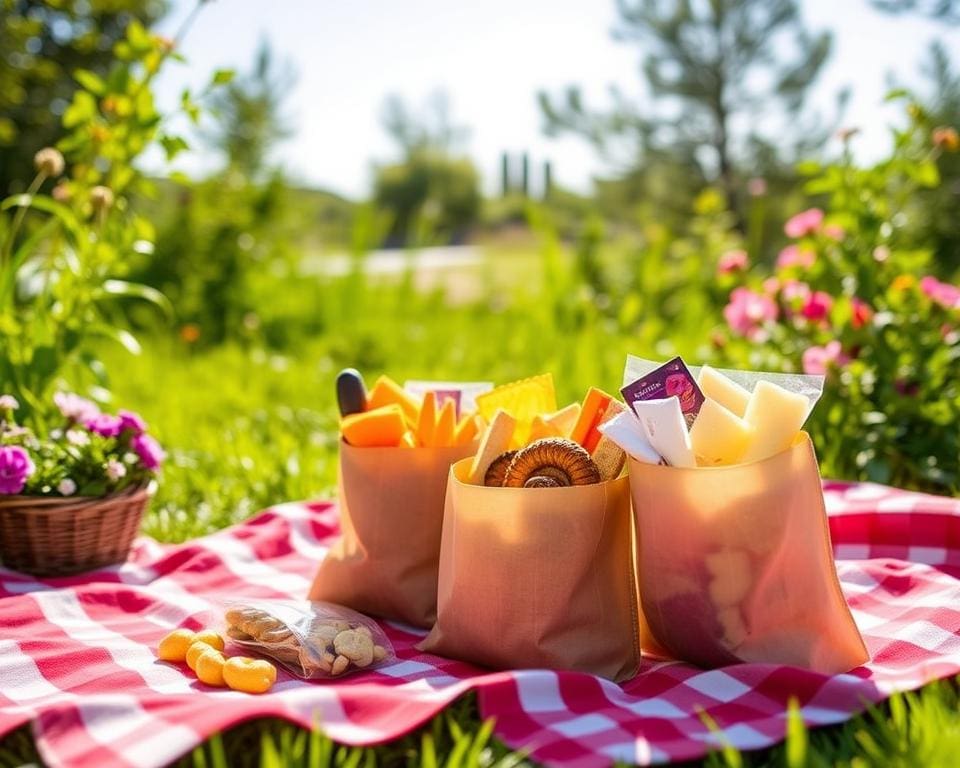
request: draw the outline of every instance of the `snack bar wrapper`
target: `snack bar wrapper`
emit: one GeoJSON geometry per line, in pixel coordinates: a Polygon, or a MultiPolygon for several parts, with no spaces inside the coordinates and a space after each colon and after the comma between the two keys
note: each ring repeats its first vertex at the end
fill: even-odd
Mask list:
{"type": "MultiPolygon", "coordinates": [[[[868,653],[842,593],[837,577],[816,454],[809,436],[801,431],[787,448],[763,459],[722,466],[681,467],[652,464],[641,455],[629,459],[629,478],[636,524],[638,573],[642,612],[653,640],[644,650],[709,667],[745,662],[788,664],[827,674],[845,673],[868,660],[868,653]]],[[[748,391],[764,380],[809,398],[811,410],[822,390],[822,377],[730,371],[720,371],[748,391]]],[[[633,382],[660,364],[629,357],[624,379],[633,382]]]]}
{"type": "Polygon", "coordinates": [[[474,455],[476,444],[426,448],[374,447],[355,447],[341,440],[338,479],[341,523],[341,537],[330,549],[321,563],[308,598],[346,605],[364,613],[425,628],[432,626],[436,617],[437,573],[447,476],[452,462],[474,455]]]}
{"type": "Polygon", "coordinates": [[[598,483],[557,488],[492,487],[468,483],[471,461],[461,461],[452,466],[447,490],[440,558],[437,622],[419,649],[497,669],[544,668],[583,671],[618,681],[634,676],[640,664],[640,626],[633,556],[633,542],[628,479],[624,476],[598,483]]]}
{"type": "Polygon", "coordinates": [[[224,607],[225,633],[230,642],[249,652],[253,652],[274,659],[294,674],[304,679],[332,679],[375,668],[395,660],[394,648],[376,622],[350,609],[330,603],[250,598],[227,601],[224,607]]]}

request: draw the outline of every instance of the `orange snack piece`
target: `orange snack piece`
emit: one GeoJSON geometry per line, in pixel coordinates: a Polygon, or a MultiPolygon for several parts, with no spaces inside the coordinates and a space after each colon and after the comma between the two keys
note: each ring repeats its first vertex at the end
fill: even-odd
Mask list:
{"type": "Polygon", "coordinates": [[[225,645],[222,636],[215,631],[207,628],[196,633],[195,636],[194,642],[204,642],[219,651],[224,651],[225,645]]]}
{"type": "Polygon", "coordinates": [[[400,443],[401,447],[412,448],[418,447],[417,446],[416,434],[411,430],[407,430],[401,439],[400,443]]]}
{"type": "Polygon", "coordinates": [[[348,415],[341,420],[341,432],[345,440],[351,445],[359,447],[390,447],[399,445],[403,436],[407,429],[402,408],[397,404],[392,404],[358,414],[348,415]]]}
{"type": "Polygon", "coordinates": [[[186,653],[185,660],[188,666],[191,670],[196,671],[196,664],[201,654],[210,651],[218,652],[217,649],[205,642],[199,641],[191,644],[186,653]]]}
{"type": "Polygon", "coordinates": [[[436,426],[436,413],[437,407],[436,394],[431,391],[426,393],[420,411],[416,429],[417,442],[420,446],[429,447],[433,444],[433,439],[436,426]]]}
{"type": "Polygon", "coordinates": [[[387,376],[383,375],[379,377],[368,394],[366,407],[369,412],[388,405],[396,405],[400,407],[408,423],[412,426],[417,423],[419,407],[415,398],[404,390],[401,386],[387,376]]]}
{"type": "Polygon", "coordinates": [[[180,662],[185,661],[187,652],[195,640],[195,633],[189,629],[181,628],[168,633],[158,644],[158,658],[165,661],[180,662]]]}
{"type": "Polygon", "coordinates": [[[570,439],[578,443],[591,453],[595,450],[602,436],[597,428],[607,420],[623,410],[624,406],[608,394],[599,389],[591,387],[586,396],[577,421],[570,434],[570,439]]]}
{"type": "Polygon", "coordinates": [[[471,443],[476,437],[480,430],[478,419],[476,415],[471,414],[463,417],[456,429],[454,440],[454,445],[465,445],[471,443]]]}
{"type": "Polygon", "coordinates": [[[198,679],[205,684],[222,688],[225,684],[223,673],[223,669],[226,662],[226,658],[222,652],[214,649],[210,649],[202,652],[197,658],[194,666],[194,670],[198,679]]]}
{"type": "Polygon", "coordinates": [[[223,667],[223,677],[225,682],[231,689],[251,693],[263,693],[269,690],[276,680],[276,669],[269,661],[238,656],[227,659],[223,667]]]}
{"type": "Polygon", "coordinates": [[[454,441],[457,424],[456,423],[456,417],[455,404],[453,400],[448,399],[444,403],[437,420],[433,437],[433,445],[436,447],[446,447],[454,445],[454,441]]]}
{"type": "Polygon", "coordinates": [[[580,403],[573,403],[554,413],[535,416],[532,422],[529,438],[530,442],[549,437],[568,437],[573,429],[581,412],[580,403]]]}

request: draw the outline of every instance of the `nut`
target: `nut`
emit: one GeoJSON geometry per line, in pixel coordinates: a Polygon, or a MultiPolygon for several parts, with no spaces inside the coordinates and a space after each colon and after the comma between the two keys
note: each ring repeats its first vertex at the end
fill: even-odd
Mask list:
{"type": "Polygon", "coordinates": [[[337,654],[347,657],[359,667],[369,666],[373,660],[374,646],[370,636],[355,630],[346,630],[338,634],[334,640],[334,647],[337,654]]]}

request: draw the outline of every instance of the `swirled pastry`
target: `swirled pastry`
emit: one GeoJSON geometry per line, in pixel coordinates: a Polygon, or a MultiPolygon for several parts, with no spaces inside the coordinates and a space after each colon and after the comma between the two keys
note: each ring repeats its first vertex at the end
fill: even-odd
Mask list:
{"type": "Polygon", "coordinates": [[[493,460],[489,466],[485,474],[484,481],[484,486],[503,487],[506,472],[517,451],[506,451],[493,460]]]}
{"type": "Polygon", "coordinates": [[[503,483],[504,487],[558,487],[599,483],[601,479],[599,470],[587,451],[575,442],[562,438],[546,438],[534,442],[517,452],[507,469],[503,483]]]}

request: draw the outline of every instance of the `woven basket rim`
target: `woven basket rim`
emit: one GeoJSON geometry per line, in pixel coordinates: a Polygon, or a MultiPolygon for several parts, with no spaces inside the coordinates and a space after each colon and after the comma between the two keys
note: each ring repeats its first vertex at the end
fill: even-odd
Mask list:
{"type": "Polygon", "coordinates": [[[124,501],[132,501],[141,497],[153,495],[156,489],[156,483],[153,479],[145,483],[130,487],[120,492],[101,496],[63,497],[34,496],[22,494],[0,497],[0,511],[12,508],[26,509],[31,507],[38,508],[48,508],[66,509],[87,507],[91,505],[124,501]]]}

